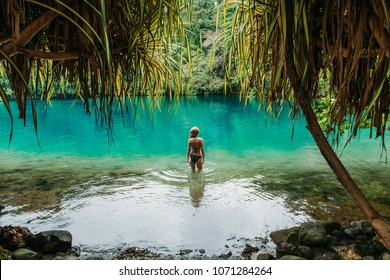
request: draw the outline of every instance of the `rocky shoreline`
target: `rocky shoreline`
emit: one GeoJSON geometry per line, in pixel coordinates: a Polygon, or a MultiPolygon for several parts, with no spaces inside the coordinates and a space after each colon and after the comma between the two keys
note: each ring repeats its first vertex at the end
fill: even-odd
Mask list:
{"type": "Polygon", "coordinates": [[[277,248],[274,253],[267,252],[267,243],[272,242],[267,238],[260,238],[253,244],[246,244],[244,249],[239,254],[235,254],[226,246],[226,253],[218,255],[207,255],[204,249],[187,249],[181,250],[174,254],[155,252],[147,248],[133,247],[124,247],[105,250],[93,250],[72,245],[72,236],[70,232],[59,230],[46,231],[34,234],[26,228],[18,226],[10,226],[0,227],[0,260],[80,260],[84,259],[95,260],[130,260],[134,259],[141,260],[225,260],[308,260],[390,260],[390,252],[381,243],[369,223],[364,220],[351,222],[349,227],[343,228],[338,222],[307,222],[295,227],[271,232],[270,237],[277,248]]]}

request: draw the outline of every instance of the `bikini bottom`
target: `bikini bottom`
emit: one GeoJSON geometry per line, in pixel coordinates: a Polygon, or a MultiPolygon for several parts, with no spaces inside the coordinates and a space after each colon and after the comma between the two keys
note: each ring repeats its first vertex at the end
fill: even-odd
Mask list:
{"type": "Polygon", "coordinates": [[[194,164],[195,163],[201,158],[203,157],[196,155],[190,155],[191,160],[194,164]]]}

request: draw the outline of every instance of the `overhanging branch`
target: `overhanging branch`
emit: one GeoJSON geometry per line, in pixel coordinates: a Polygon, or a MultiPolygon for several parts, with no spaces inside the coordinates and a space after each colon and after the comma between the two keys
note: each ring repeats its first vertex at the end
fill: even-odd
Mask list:
{"type": "Polygon", "coordinates": [[[41,59],[54,60],[66,60],[77,59],[80,57],[80,53],[72,52],[47,52],[34,50],[22,48],[18,48],[17,53],[24,54],[24,55],[32,57],[41,59]]]}
{"type": "MultiPolygon", "coordinates": [[[[2,49],[5,54],[10,57],[18,53],[18,49],[26,45],[39,31],[50,23],[54,19],[58,16],[58,13],[52,10],[50,10],[43,14],[36,19],[20,32],[20,36],[6,44],[2,49]]],[[[5,58],[0,58],[0,63],[3,59],[5,58]]]]}

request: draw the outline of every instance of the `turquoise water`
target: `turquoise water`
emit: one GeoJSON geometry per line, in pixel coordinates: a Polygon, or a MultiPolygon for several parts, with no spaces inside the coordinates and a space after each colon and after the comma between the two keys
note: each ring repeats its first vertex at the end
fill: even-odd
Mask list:
{"type": "MultiPolygon", "coordinates": [[[[0,225],[23,225],[35,232],[50,229],[65,229],[72,232],[75,244],[97,248],[107,248],[126,244],[149,247],[173,253],[181,248],[204,249],[210,254],[230,250],[241,250],[249,240],[255,243],[258,237],[265,237],[270,231],[298,224],[303,221],[319,219],[336,219],[341,221],[361,217],[334,177],[315,145],[301,118],[291,123],[287,106],[278,118],[267,117],[254,99],[246,106],[236,97],[185,97],[174,102],[162,101],[153,113],[142,109],[142,103],[147,104],[146,98],[136,101],[137,115],[132,108],[129,112],[114,111],[112,138],[104,126],[96,124],[95,114],[86,115],[82,102],[54,101],[45,109],[43,103],[38,103],[38,145],[31,120],[24,128],[22,120],[15,120],[12,143],[8,144],[10,124],[4,104],[0,103],[0,196],[8,214],[0,216],[0,225]],[[203,173],[195,175],[190,172],[185,156],[189,129],[195,125],[200,128],[200,136],[204,138],[206,159],[203,173]]],[[[382,214],[390,215],[389,185],[390,173],[384,161],[380,161],[381,150],[380,140],[369,139],[364,131],[359,140],[355,138],[342,155],[342,160],[358,183],[382,214]]]]}

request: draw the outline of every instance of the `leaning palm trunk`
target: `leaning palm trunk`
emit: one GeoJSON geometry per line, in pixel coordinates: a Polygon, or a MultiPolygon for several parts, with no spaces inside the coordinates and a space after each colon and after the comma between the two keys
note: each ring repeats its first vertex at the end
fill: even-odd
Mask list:
{"type": "MultiPolygon", "coordinates": [[[[301,95],[298,99],[298,103],[304,115],[308,125],[308,129],[313,137],[317,145],[323,156],[334,173],[353,201],[356,206],[363,214],[383,241],[386,248],[390,251],[390,221],[384,217],[383,217],[376,211],[356,184],[345,167],[337,156],[328,142],[318,122],[310,103],[308,99],[301,95]]],[[[289,67],[287,62],[287,74],[291,82],[292,71],[289,67]]],[[[298,84],[292,85],[294,89],[299,90],[298,84]]]]}
{"type": "Polygon", "coordinates": [[[357,207],[363,214],[370,223],[381,239],[386,248],[390,250],[390,221],[377,212],[356,184],[345,167],[337,156],[327,140],[319,124],[310,102],[310,96],[313,96],[306,87],[300,87],[303,83],[299,76],[294,62],[293,45],[293,32],[292,28],[293,24],[293,9],[288,2],[286,9],[287,15],[287,19],[285,47],[285,60],[286,74],[296,95],[296,100],[304,115],[308,125],[308,129],[313,137],[320,151],[330,167],[357,207]]]}
{"type": "MultiPolygon", "coordinates": [[[[356,206],[363,214],[383,241],[386,248],[390,250],[390,221],[384,217],[381,216],[374,208],[356,184],[343,164],[333,150],[326,138],[320,126],[312,108],[309,99],[305,98],[301,90],[300,96],[298,98],[298,103],[304,115],[308,125],[308,129],[313,137],[315,142],[323,156],[334,173],[353,201],[356,206]]],[[[292,82],[294,74],[293,66],[290,68],[288,61],[286,66],[287,74],[294,89],[298,92],[299,88],[299,83],[292,82]]]]}

